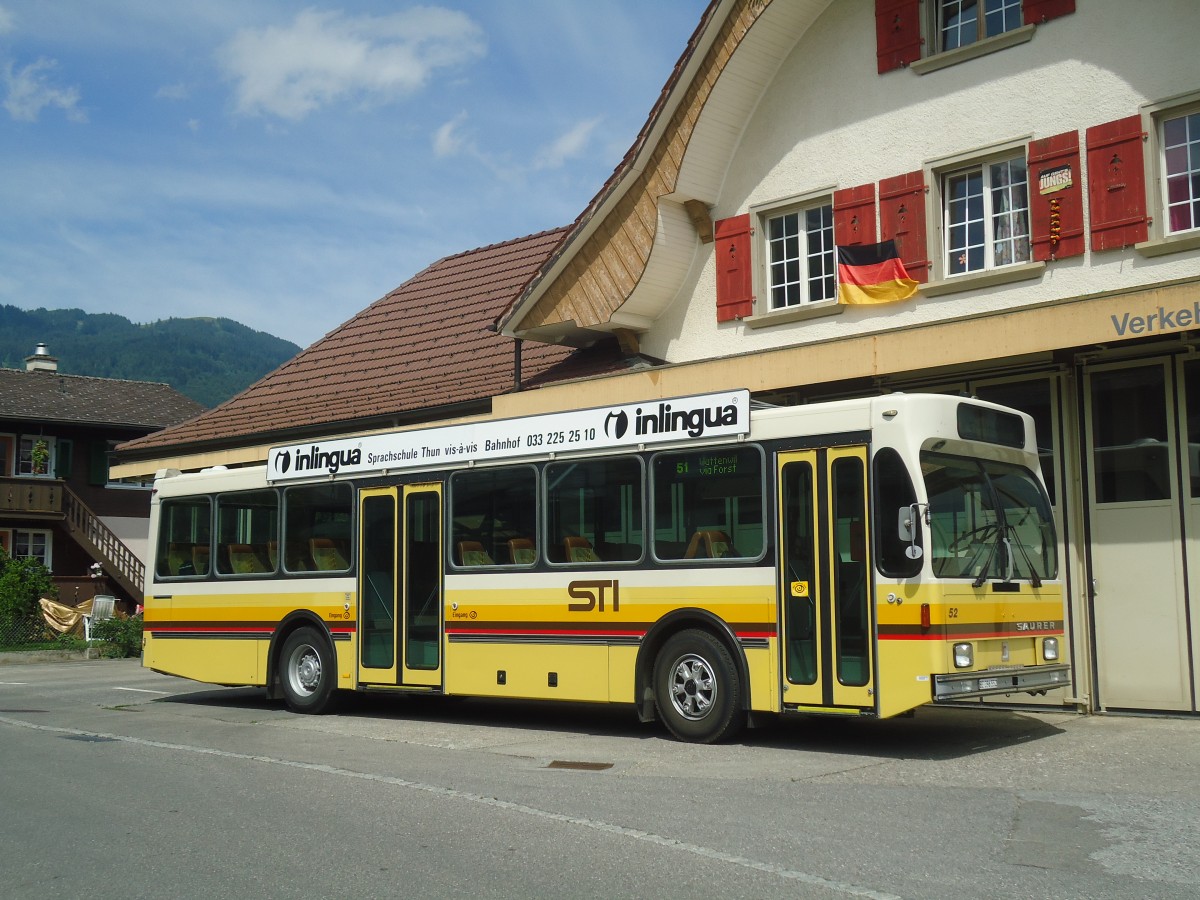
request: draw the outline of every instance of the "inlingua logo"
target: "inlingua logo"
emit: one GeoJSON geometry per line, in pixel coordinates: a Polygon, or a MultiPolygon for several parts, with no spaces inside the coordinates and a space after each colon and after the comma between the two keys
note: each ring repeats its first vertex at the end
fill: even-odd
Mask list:
{"type": "Polygon", "coordinates": [[[281,474],[285,474],[291,469],[291,455],[290,451],[283,451],[275,456],[275,469],[281,474]]]}
{"type": "Polygon", "coordinates": [[[296,471],[314,471],[325,470],[328,474],[335,475],[342,467],[361,465],[362,459],[361,449],[355,448],[346,450],[340,449],[329,451],[321,450],[319,445],[310,445],[307,451],[296,450],[295,463],[296,471]]]}
{"type": "Polygon", "coordinates": [[[610,412],[605,420],[604,429],[606,435],[611,438],[620,440],[624,435],[628,428],[628,416],[623,410],[618,412],[610,412]]]}

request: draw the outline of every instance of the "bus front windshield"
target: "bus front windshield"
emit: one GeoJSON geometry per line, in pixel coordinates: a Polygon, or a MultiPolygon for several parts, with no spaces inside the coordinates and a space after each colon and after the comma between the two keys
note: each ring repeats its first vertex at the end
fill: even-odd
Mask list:
{"type": "Polygon", "coordinates": [[[1022,466],[988,460],[970,459],[924,451],[920,459],[929,502],[933,573],[943,578],[970,578],[976,587],[989,579],[1007,581],[1024,578],[1037,587],[1042,579],[1055,577],[1057,571],[1056,540],[1049,502],[1034,474],[1022,466]]]}

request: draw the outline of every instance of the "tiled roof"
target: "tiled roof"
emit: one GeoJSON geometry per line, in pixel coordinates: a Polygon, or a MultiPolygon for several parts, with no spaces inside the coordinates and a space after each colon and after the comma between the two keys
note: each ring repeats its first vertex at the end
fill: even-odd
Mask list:
{"type": "Polygon", "coordinates": [[[63,422],[112,426],[116,425],[159,429],[197,416],[205,407],[165,384],[62,374],[55,372],[0,369],[0,418],[39,422],[63,422]]]}
{"type": "MultiPolygon", "coordinates": [[[[447,257],[435,263],[230,400],[190,422],[123,444],[119,452],[144,457],[147,452],[225,446],[328,426],[349,428],[385,422],[388,417],[411,419],[416,412],[487,400],[514,387],[514,341],[495,332],[494,321],[556,247],[565,229],[556,229],[447,257]]],[[[562,378],[574,377],[570,349],[528,342],[522,350],[522,381],[543,380],[552,368],[565,363],[562,378]]],[[[595,371],[594,361],[579,370],[595,371]]]]}

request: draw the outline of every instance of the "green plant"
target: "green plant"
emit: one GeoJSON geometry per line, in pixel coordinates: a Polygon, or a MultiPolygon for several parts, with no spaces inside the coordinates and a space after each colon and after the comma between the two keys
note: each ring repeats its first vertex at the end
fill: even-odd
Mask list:
{"type": "Polygon", "coordinates": [[[83,638],[76,634],[71,634],[60,634],[53,640],[53,649],[72,651],[78,651],[86,649],[87,643],[83,638]]]}
{"type": "Polygon", "coordinates": [[[134,616],[118,616],[97,622],[92,628],[93,641],[101,644],[101,655],[110,658],[139,657],[142,647],[143,618],[139,615],[134,616]]]}
{"type": "Polygon", "coordinates": [[[8,633],[20,626],[39,618],[38,599],[44,596],[54,598],[58,596],[48,568],[34,558],[13,558],[0,549],[0,631],[8,633]]]}
{"type": "Polygon", "coordinates": [[[47,470],[47,466],[49,458],[49,451],[47,441],[40,439],[34,443],[30,455],[34,474],[44,474],[47,470]]]}

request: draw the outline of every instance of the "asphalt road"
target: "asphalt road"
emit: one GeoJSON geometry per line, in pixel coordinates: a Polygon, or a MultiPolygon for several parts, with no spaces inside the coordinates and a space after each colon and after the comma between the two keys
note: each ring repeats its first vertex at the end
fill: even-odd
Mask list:
{"type": "Polygon", "coordinates": [[[1099,717],[968,709],[925,709],[912,718],[888,721],[793,719],[748,732],[736,743],[712,747],[678,744],[622,708],[391,698],[354,698],[338,716],[296,717],[255,690],[204,686],[147,672],[131,660],[0,666],[0,895],[6,898],[317,897],[621,897],[1192,898],[1200,895],[1200,720],[1099,717]]]}

